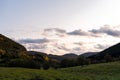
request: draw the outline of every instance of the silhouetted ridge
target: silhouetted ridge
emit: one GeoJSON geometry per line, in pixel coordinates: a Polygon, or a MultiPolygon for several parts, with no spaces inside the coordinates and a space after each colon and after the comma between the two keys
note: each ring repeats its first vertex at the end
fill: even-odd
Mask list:
{"type": "Polygon", "coordinates": [[[95,55],[89,57],[91,58],[95,58],[99,60],[103,59],[105,56],[106,55],[110,55],[112,57],[119,57],[120,55],[120,43],[117,44],[112,46],[102,51],[95,55]]]}
{"type": "Polygon", "coordinates": [[[17,57],[24,53],[25,55],[27,53],[26,48],[20,44],[8,38],[1,34],[0,35],[0,54],[5,54],[17,57]]]}

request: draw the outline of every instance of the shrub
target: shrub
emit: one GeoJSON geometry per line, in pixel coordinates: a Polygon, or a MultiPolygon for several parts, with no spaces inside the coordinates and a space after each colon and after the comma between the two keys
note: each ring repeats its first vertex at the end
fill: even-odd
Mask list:
{"type": "Polygon", "coordinates": [[[92,62],[90,60],[82,56],[79,56],[77,59],[77,61],[78,65],[82,65],[80,66],[87,65],[88,65],[92,62]]]}
{"type": "Polygon", "coordinates": [[[45,62],[43,65],[43,69],[46,70],[50,68],[49,63],[45,62]]]}
{"type": "Polygon", "coordinates": [[[13,59],[9,61],[6,65],[10,67],[20,67],[31,68],[40,69],[41,67],[41,63],[37,61],[24,59],[18,59],[20,58],[16,59],[13,59]]]}
{"type": "Polygon", "coordinates": [[[71,67],[76,66],[76,60],[72,59],[63,59],[60,64],[62,68],[63,67],[71,67]]]}

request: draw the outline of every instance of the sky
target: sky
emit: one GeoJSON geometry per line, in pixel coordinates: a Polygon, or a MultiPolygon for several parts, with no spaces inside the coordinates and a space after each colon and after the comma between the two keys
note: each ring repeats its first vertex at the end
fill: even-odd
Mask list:
{"type": "Polygon", "coordinates": [[[89,52],[100,51],[105,49],[112,45],[113,45],[119,42],[120,34],[120,5],[120,0],[0,0],[0,33],[20,43],[25,46],[28,50],[31,50],[45,52],[49,54],[53,54],[60,55],[67,53],[72,53],[81,54],[85,52],[89,52]]]}

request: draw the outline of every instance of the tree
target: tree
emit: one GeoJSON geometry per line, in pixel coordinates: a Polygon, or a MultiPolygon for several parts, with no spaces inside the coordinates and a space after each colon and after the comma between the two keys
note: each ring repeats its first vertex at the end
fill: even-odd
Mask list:
{"type": "Polygon", "coordinates": [[[50,66],[48,62],[44,62],[43,65],[43,69],[46,70],[50,68],[50,66]]]}
{"type": "Polygon", "coordinates": [[[50,67],[54,68],[55,69],[56,69],[60,67],[60,61],[55,59],[50,59],[49,61],[50,67]]]}
{"type": "Polygon", "coordinates": [[[91,63],[90,59],[88,59],[83,56],[79,56],[77,59],[77,61],[78,65],[82,65],[81,66],[85,65],[89,65],[91,63]]]}
{"type": "Polygon", "coordinates": [[[41,63],[37,61],[25,59],[19,58],[17,59],[13,59],[6,63],[6,66],[11,67],[22,67],[29,68],[40,69],[41,67],[41,63]]]}
{"type": "Polygon", "coordinates": [[[71,67],[76,66],[76,60],[74,59],[63,59],[60,64],[61,67],[71,67]]]}

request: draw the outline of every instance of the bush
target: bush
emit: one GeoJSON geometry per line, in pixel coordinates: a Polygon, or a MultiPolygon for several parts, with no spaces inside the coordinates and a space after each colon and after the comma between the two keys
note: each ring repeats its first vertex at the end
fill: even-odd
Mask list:
{"type": "Polygon", "coordinates": [[[7,64],[7,66],[12,67],[24,67],[26,65],[26,61],[22,59],[14,59],[10,60],[7,64]]]}
{"type": "Polygon", "coordinates": [[[63,67],[71,67],[76,66],[76,60],[72,59],[63,59],[60,64],[62,68],[63,67]]]}
{"type": "Polygon", "coordinates": [[[54,68],[55,69],[59,68],[60,66],[60,61],[59,61],[55,59],[50,59],[49,61],[50,67],[54,68]]]}
{"type": "Polygon", "coordinates": [[[43,69],[46,70],[50,68],[49,64],[46,62],[43,64],[43,69]]]}
{"type": "Polygon", "coordinates": [[[91,61],[83,56],[79,56],[77,59],[77,61],[78,65],[82,65],[81,66],[85,65],[89,65],[91,62],[91,61]]]}
{"type": "Polygon", "coordinates": [[[37,61],[24,59],[13,59],[9,61],[6,65],[9,67],[20,67],[31,68],[40,69],[41,67],[41,63],[37,61]]]}

